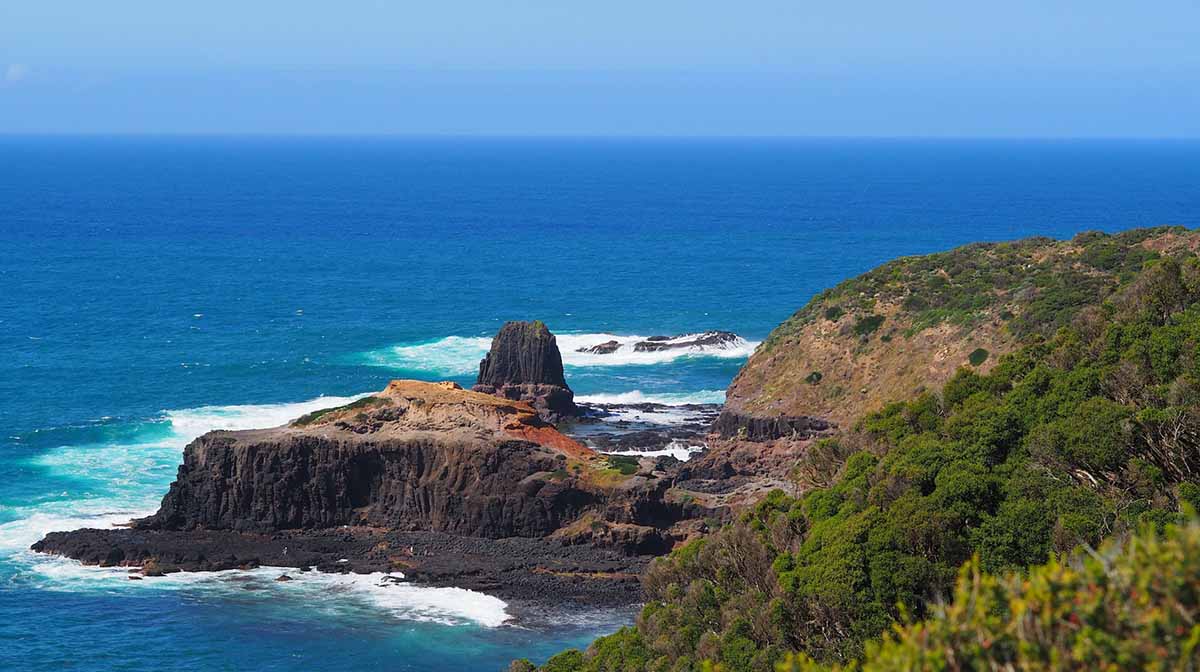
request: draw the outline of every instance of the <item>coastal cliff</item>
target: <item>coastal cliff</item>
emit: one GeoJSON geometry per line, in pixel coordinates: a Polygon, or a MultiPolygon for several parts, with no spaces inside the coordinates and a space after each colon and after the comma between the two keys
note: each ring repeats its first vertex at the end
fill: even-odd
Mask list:
{"type": "Polygon", "coordinates": [[[636,576],[649,555],[661,554],[696,529],[686,523],[707,514],[702,506],[668,497],[671,480],[654,459],[627,458],[619,465],[559,432],[527,403],[461,389],[457,384],[397,380],[382,391],[339,407],[312,413],[272,429],[209,432],[186,446],[183,462],[158,511],[122,529],[51,533],[33,548],[98,564],[167,567],[173,570],[203,570],[271,564],[342,571],[402,571],[428,581],[485,589],[516,597],[543,599],[552,595],[596,603],[637,602],[636,576]]]}
{"type": "Polygon", "coordinates": [[[361,525],[403,530],[425,530],[492,538],[548,535],[597,500],[597,494],[586,489],[575,476],[556,477],[569,461],[593,457],[590,451],[563,436],[541,421],[528,406],[453,388],[412,381],[395,381],[379,394],[278,429],[208,433],[187,446],[179,472],[158,513],[135,524],[144,529],[222,529],[252,531],[361,525]]]}
{"type": "Polygon", "coordinates": [[[574,394],[566,383],[561,356],[554,336],[542,321],[525,322],[511,321],[503,325],[493,340],[489,351],[480,363],[478,379],[472,390],[508,399],[529,402],[545,420],[553,422],[578,415],[579,411],[574,402],[574,394]]]}

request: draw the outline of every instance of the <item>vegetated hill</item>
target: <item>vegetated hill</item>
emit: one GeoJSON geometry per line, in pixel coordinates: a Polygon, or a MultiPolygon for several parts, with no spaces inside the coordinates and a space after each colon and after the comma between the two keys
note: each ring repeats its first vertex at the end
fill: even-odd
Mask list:
{"type": "Polygon", "coordinates": [[[727,410],[752,417],[817,416],[845,425],[893,400],[902,399],[943,385],[960,366],[971,366],[983,373],[993,368],[1000,355],[1011,351],[1031,336],[1048,336],[1071,321],[1084,307],[1099,305],[1152,258],[1192,253],[1200,246],[1200,234],[1177,226],[1134,230],[1115,235],[1085,232],[1066,242],[1041,237],[1003,243],[976,243],[938,254],[900,258],[821,293],[774,330],[736,377],[728,391],[727,410]]]}
{"type": "MultiPolygon", "coordinates": [[[[652,565],[642,580],[649,600],[634,626],[597,641],[587,652],[568,652],[546,664],[544,670],[699,670],[711,662],[731,671],[770,669],[796,651],[825,664],[857,663],[871,642],[907,615],[918,619],[936,615],[931,606],[951,594],[959,567],[976,555],[983,572],[1019,571],[1086,544],[1093,547],[1145,525],[1161,529],[1184,520],[1183,505],[1200,506],[1200,268],[1192,232],[1176,229],[1081,236],[1071,243],[1021,243],[1059,254],[1071,246],[1077,258],[1115,258],[1108,270],[1080,260],[1044,273],[1036,263],[1025,270],[1040,278],[1024,311],[1003,319],[1004,337],[1025,342],[983,366],[962,365],[942,384],[915,394],[905,386],[876,410],[844,424],[839,434],[810,443],[792,470],[800,497],[777,491],[718,532],[685,545],[652,565]],[[1097,300],[1055,299],[1056,310],[1042,313],[1037,302],[1080,289],[1097,300]]],[[[1158,632],[1100,629],[1095,637],[1156,651],[1158,632]]],[[[803,358],[782,345],[808,327],[802,310],[797,324],[773,337],[765,353],[803,358]]],[[[1069,611],[1050,612],[1048,628],[1065,632],[1069,611]]],[[[844,293],[807,307],[820,312],[844,293]]],[[[1007,282],[1007,289],[1029,286],[1018,276],[1007,282]]],[[[923,312],[914,310],[903,319],[916,324],[923,312]]],[[[955,316],[955,324],[964,329],[972,320],[955,316]]]]}

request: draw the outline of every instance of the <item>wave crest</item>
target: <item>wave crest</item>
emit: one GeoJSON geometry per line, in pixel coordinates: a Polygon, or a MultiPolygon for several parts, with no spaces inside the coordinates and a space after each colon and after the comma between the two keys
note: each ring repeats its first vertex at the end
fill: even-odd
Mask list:
{"type": "MultiPolygon", "coordinates": [[[[635,351],[634,345],[650,337],[639,335],[621,335],[609,333],[560,333],[555,335],[566,368],[658,365],[693,358],[747,359],[760,343],[739,337],[726,345],[673,349],[649,352],[635,351]],[[600,354],[578,351],[614,340],[620,344],[615,352],[600,354]]],[[[443,377],[466,377],[478,372],[479,362],[490,349],[491,337],[448,336],[436,340],[390,346],[362,353],[358,359],[365,364],[443,377]]]]}

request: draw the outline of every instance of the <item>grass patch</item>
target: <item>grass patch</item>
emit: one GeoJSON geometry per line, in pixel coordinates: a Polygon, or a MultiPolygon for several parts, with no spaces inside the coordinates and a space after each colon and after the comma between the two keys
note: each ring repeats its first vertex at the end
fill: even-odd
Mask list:
{"type": "Polygon", "coordinates": [[[625,476],[629,476],[637,473],[639,469],[638,460],[634,457],[628,456],[608,455],[607,459],[609,467],[614,470],[625,476]]]}
{"type": "Polygon", "coordinates": [[[306,414],[295,420],[293,424],[297,426],[306,426],[313,423],[330,412],[346,410],[371,408],[389,402],[381,397],[368,396],[345,405],[337,407],[322,409],[306,414]]]}

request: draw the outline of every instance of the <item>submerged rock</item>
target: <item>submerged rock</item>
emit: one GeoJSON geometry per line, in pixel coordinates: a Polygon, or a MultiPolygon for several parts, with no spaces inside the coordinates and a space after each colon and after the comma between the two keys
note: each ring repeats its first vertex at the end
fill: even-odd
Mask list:
{"type": "Polygon", "coordinates": [[[565,380],[561,355],[554,336],[542,321],[526,322],[511,321],[505,324],[493,340],[488,354],[481,360],[478,378],[473,390],[507,399],[528,402],[546,421],[555,422],[580,414],[574,402],[574,395],[565,380]]]}

